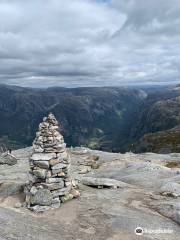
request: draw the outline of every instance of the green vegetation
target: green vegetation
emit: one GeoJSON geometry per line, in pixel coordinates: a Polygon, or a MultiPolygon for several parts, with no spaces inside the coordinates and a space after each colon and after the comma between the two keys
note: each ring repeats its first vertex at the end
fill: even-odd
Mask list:
{"type": "Polygon", "coordinates": [[[179,152],[180,152],[180,129],[170,129],[172,130],[163,131],[152,134],[147,134],[135,144],[135,151],[138,152],[140,151],[145,152],[149,151],[157,153],[179,152]]]}

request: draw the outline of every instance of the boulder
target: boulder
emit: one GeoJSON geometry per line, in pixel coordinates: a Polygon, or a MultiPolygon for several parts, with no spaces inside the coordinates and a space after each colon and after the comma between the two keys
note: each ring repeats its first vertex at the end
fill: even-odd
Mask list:
{"type": "Polygon", "coordinates": [[[5,154],[7,155],[1,155],[0,158],[0,164],[4,164],[11,165],[11,166],[17,164],[17,160],[14,156],[10,154],[5,154]]]}
{"type": "Polygon", "coordinates": [[[60,196],[64,196],[64,195],[68,194],[71,188],[71,185],[70,187],[66,187],[58,190],[55,190],[51,192],[53,196],[53,198],[60,196]]]}

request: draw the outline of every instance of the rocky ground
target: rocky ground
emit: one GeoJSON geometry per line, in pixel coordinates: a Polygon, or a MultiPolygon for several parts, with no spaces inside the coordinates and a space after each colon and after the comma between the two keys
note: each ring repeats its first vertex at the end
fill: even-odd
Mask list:
{"type": "Polygon", "coordinates": [[[92,151],[88,149],[78,148],[69,150],[71,154],[72,161],[71,172],[73,176],[79,183],[79,190],[81,193],[81,197],[62,204],[60,208],[43,213],[37,214],[23,208],[24,196],[22,192],[23,186],[28,179],[27,175],[28,171],[28,159],[32,151],[31,147],[12,152],[18,159],[17,164],[12,166],[6,165],[0,165],[0,240],[10,240],[14,239],[23,240],[52,240],[56,239],[69,240],[121,240],[145,239],[174,240],[179,239],[180,229],[180,154],[170,154],[164,155],[149,153],[136,155],[131,153],[121,154],[92,151]],[[141,227],[146,232],[141,236],[137,236],[134,231],[136,227],[141,227]],[[164,230],[170,232],[162,233],[158,233],[157,230],[164,230]]]}

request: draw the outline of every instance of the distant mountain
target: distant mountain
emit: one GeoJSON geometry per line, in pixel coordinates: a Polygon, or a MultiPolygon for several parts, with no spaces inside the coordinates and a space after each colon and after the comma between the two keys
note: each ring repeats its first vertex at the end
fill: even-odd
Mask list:
{"type": "MultiPolygon", "coordinates": [[[[47,89],[36,89],[16,87],[14,86],[0,85],[0,146],[14,148],[22,147],[31,144],[39,123],[48,112],[53,112],[56,116],[61,125],[61,131],[64,136],[68,146],[77,146],[84,145],[94,149],[125,152],[130,150],[141,151],[148,151],[149,148],[138,147],[137,144],[142,145],[143,136],[149,134],[171,129],[180,124],[180,86],[173,87],[149,88],[149,90],[145,90],[122,87],[81,88],[77,88],[71,89],[55,87],[47,89]],[[133,148],[135,142],[136,148],[133,148]]],[[[152,151],[156,151],[155,147],[152,151]]]]}
{"type": "Polygon", "coordinates": [[[12,147],[14,144],[14,147],[21,145],[30,145],[35,135],[39,123],[48,112],[53,112],[61,124],[61,130],[65,137],[65,139],[69,146],[86,145],[92,148],[107,150],[112,151],[121,150],[122,146],[126,145],[129,139],[130,130],[136,118],[140,106],[146,98],[146,93],[140,90],[124,88],[85,88],[67,89],[63,88],[35,89],[6,86],[0,86],[0,137],[6,140],[6,145],[12,147]]]}

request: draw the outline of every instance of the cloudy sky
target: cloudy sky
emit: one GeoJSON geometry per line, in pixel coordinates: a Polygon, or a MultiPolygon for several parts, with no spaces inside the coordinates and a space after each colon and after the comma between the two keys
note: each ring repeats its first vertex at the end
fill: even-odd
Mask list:
{"type": "Polygon", "coordinates": [[[104,86],[135,84],[149,84],[180,83],[180,0],[0,0],[0,83],[4,83],[35,87],[62,86],[70,87],[83,86],[104,86]]]}

